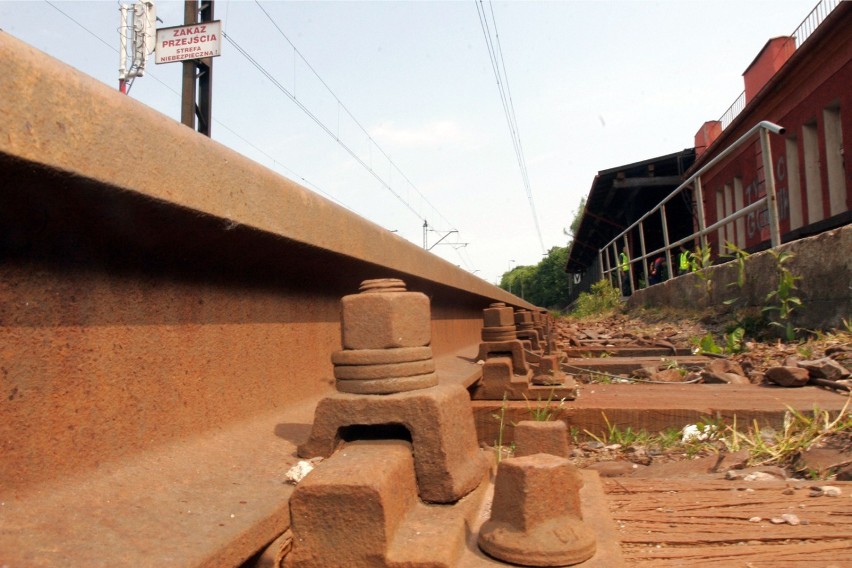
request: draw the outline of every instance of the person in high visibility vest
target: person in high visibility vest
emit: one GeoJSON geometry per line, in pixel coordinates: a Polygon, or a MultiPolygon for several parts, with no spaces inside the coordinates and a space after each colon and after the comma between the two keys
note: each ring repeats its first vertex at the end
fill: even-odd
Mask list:
{"type": "Polygon", "coordinates": [[[630,281],[630,272],[629,257],[627,253],[628,249],[625,246],[620,254],[620,261],[619,266],[622,275],[621,280],[622,296],[631,296],[630,281]]]}
{"type": "Polygon", "coordinates": [[[690,255],[689,251],[684,248],[684,246],[680,246],[679,263],[679,270],[678,274],[682,275],[690,272],[690,255]]]}

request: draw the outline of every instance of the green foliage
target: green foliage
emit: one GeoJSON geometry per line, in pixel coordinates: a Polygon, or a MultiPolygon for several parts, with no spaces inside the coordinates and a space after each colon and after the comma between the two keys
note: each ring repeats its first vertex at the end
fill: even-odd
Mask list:
{"type": "Polygon", "coordinates": [[[556,307],[566,305],[569,292],[569,277],[564,271],[568,256],[568,247],[552,247],[545,258],[535,266],[518,266],[502,275],[499,287],[516,295],[536,305],[546,307],[556,307]]]}
{"type": "MultiPolygon", "coordinates": [[[[817,447],[831,439],[847,440],[852,431],[852,415],[849,411],[851,400],[836,414],[819,408],[815,406],[812,413],[803,413],[789,407],[785,415],[783,428],[779,431],[769,428],[760,428],[756,420],[744,431],[739,430],[735,414],[730,423],[721,417],[704,416],[696,424],[681,428],[669,428],[656,434],[612,424],[603,412],[604,430],[596,434],[584,429],[585,436],[607,446],[618,444],[624,449],[634,446],[643,446],[661,451],[666,450],[683,452],[688,457],[713,453],[748,450],[750,466],[773,465],[784,467],[796,467],[798,457],[805,451],[813,447],[817,447]]],[[[819,471],[812,469],[802,469],[798,472],[811,480],[832,475],[832,471],[819,471]]],[[[575,444],[579,441],[579,432],[572,429],[571,437],[575,444]]]]}
{"type": "Polygon", "coordinates": [[[603,373],[591,372],[589,376],[589,384],[611,384],[615,382],[612,377],[613,376],[603,373]]]}
{"type": "Polygon", "coordinates": [[[580,224],[582,220],[587,198],[583,197],[574,213],[574,217],[570,226],[571,235],[576,235],[579,230],[580,224]]]}
{"type": "Polygon", "coordinates": [[[756,466],[770,464],[782,466],[791,465],[800,453],[812,447],[828,436],[852,431],[852,417],[848,414],[849,400],[834,419],[829,411],[822,410],[815,406],[810,416],[789,407],[785,415],[783,430],[779,432],[761,430],[755,420],[747,433],[738,433],[737,437],[740,445],[749,449],[750,457],[750,465],[756,466]]]}
{"type": "Polygon", "coordinates": [[[725,345],[721,346],[716,343],[715,339],[711,333],[707,334],[698,341],[697,354],[735,354],[742,353],[744,349],[744,344],[745,330],[741,327],[737,327],[729,333],[725,333],[723,336],[725,340],[725,345]]]}
{"type": "Polygon", "coordinates": [[[602,280],[592,285],[590,292],[581,293],[571,314],[577,317],[585,317],[604,314],[620,306],[621,302],[620,298],[621,294],[619,290],[611,285],[608,281],[602,280]]]}
{"type": "Polygon", "coordinates": [[[774,257],[778,271],[778,287],[766,296],[766,303],[776,302],[772,305],[768,305],[763,308],[764,313],[777,311],[777,320],[769,323],[783,329],[786,341],[793,341],[795,337],[795,331],[791,319],[793,312],[802,305],[801,299],[793,294],[798,289],[796,282],[803,277],[794,275],[785,264],[794,257],[793,253],[786,251],[779,252],[771,248],[770,253],[774,257]]]}
{"type": "Polygon", "coordinates": [[[629,425],[625,428],[621,428],[614,424],[610,423],[606,414],[602,412],[602,416],[606,425],[606,430],[599,435],[595,435],[587,430],[583,431],[591,438],[605,445],[619,444],[624,447],[639,445],[648,445],[652,438],[646,430],[634,430],[629,425]]]}
{"type": "MultiPolygon", "coordinates": [[[[726,242],[726,248],[731,252],[723,256],[728,258],[732,258],[737,267],[737,278],[736,282],[729,283],[728,286],[731,287],[735,286],[741,290],[742,290],[745,284],[746,276],[746,260],[749,255],[749,253],[730,242],[726,242]]],[[[739,296],[722,302],[727,305],[732,305],[737,303],[740,299],[739,296]]]]}
{"type": "Polygon", "coordinates": [[[498,463],[502,460],[504,451],[503,438],[506,419],[506,412],[508,404],[507,394],[505,392],[503,398],[499,413],[493,414],[491,417],[499,421],[498,437],[495,443],[496,459],[498,463]]]}
{"type": "Polygon", "coordinates": [[[708,306],[711,298],[713,282],[707,269],[712,265],[712,253],[710,247],[706,245],[701,247],[696,247],[695,251],[690,253],[690,269],[700,280],[699,287],[704,290],[707,296],[708,306]]]}
{"type": "Polygon", "coordinates": [[[547,399],[543,401],[538,397],[535,404],[531,404],[530,400],[524,395],[528,412],[533,421],[552,421],[559,409],[563,408],[566,398],[562,398],[557,404],[554,400],[554,391],[552,388],[547,399]]]}
{"type": "Polygon", "coordinates": [[[711,332],[709,332],[698,341],[697,354],[704,354],[708,353],[713,354],[722,354],[722,349],[716,342],[711,332]]]}
{"type": "Polygon", "coordinates": [[[743,327],[738,327],[730,333],[724,335],[726,342],[725,352],[733,354],[741,353],[744,349],[744,339],[745,331],[743,327]]]}
{"type": "MultiPolygon", "coordinates": [[[[731,252],[725,255],[725,256],[734,260],[737,266],[737,280],[735,284],[738,288],[742,289],[744,287],[746,276],[746,259],[750,256],[749,253],[730,242],[726,242],[726,248],[731,252]]],[[[733,286],[734,282],[728,285],[733,286]]]]}
{"type": "Polygon", "coordinates": [[[766,328],[767,323],[760,310],[755,313],[740,309],[733,320],[727,324],[725,329],[726,333],[732,333],[738,328],[744,329],[743,336],[755,337],[766,328]]]}

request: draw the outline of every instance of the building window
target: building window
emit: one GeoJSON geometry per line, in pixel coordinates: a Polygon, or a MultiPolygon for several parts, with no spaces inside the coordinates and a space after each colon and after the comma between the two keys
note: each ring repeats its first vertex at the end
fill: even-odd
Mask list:
{"type": "MultiPolygon", "coordinates": [[[[716,191],[716,218],[717,222],[725,218],[724,206],[724,193],[722,188],[716,191]]],[[[718,254],[724,254],[725,236],[725,227],[724,225],[717,228],[717,234],[718,254]]]]}
{"type": "Polygon", "coordinates": [[[846,196],[846,185],[844,172],[841,118],[839,104],[835,103],[824,109],[823,113],[825,137],[826,161],[830,208],[830,215],[836,215],[847,211],[846,196]]]}
{"type": "Polygon", "coordinates": [[[821,184],[818,136],[816,120],[815,119],[803,125],[802,134],[806,191],[807,198],[808,220],[809,225],[824,219],[822,188],[821,184]]]}
{"type": "Polygon", "coordinates": [[[800,228],[803,224],[801,187],[798,148],[798,141],[794,136],[790,136],[785,140],[786,150],[786,182],[788,193],[790,227],[790,231],[800,228]]]}
{"type": "MultiPolygon", "coordinates": [[[[730,183],[726,183],[724,187],[724,197],[725,217],[730,216],[733,212],[733,207],[732,188],[730,183]]],[[[734,226],[733,222],[730,222],[725,225],[725,239],[724,244],[733,243],[735,242],[734,226]]]]}
{"type": "MultiPolygon", "coordinates": [[[[733,190],[735,211],[741,211],[744,207],[744,191],[741,177],[735,177],[734,180],[733,190]]],[[[735,243],[738,248],[746,248],[745,231],[745,217],[742,216],[737,218],[736,223],[736,241],[735,243]]]]}

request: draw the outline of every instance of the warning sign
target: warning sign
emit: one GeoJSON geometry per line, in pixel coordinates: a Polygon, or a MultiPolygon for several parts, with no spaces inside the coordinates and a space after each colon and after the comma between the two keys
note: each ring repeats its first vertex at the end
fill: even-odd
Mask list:
{"type": "Polygon", "coordinates": [[[155,62],[157,64],[219,56],[221,48],[221,20],[176,27],[158,29],[156,35],[155,62]]]}

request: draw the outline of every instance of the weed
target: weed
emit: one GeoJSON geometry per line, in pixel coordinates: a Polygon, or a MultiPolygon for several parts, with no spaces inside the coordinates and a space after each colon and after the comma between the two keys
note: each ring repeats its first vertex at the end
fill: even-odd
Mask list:
{"type": "Polygon", "coordinates": [[[813,358],[813,349],[811,345],[806,343],[801,345],[797,346],[796,350],[800,357],[806,360],[809,360],[813,358]]]}
{"type": "Polygon", "coordinates": [[[627,447],[637,445],[647,445],[651,438],[646,430],[634,430],[629,426],[623,429],[611,423],[605,413],[601,412],[602,416],[606,425],[606,431],[602,432],[600,436],[595,435],[587,430],[583,431],[590,437],[606,446],[607,445],[617,444],[623,447],[627,447]]]}
{"type": "Polygon", "coordinates": [[[718,354],[722,353],[722,349],[716,342],[711,332],[709,332],[698,341],[698,345],[695,349],[695,354],[706,354],[704,353],[718,354]]]}
{"type": "Polygon", "coordinates": [[[708,307],[711,302],[713,282],[707,269],[712,265],[712,256],[710,247],[706,245],[701,247],[696,247],[695,251],[690,254],[690,269],[700,280],[699,287],[703,289],[707,296],[708,307]]]}
{"type": "Polygon", "coordinates": [[[744,348],[744,337],[745,331],[743,327],[738,327],[731,332],[724,335],[726,343],[725,349],[725,353],[732,354],[737,354],[743,352],[744,348]]]}
{"type": "Polygon", "coordinates": [[[770,253],[774,257],[778,271],[778,284],[777,289],[770,292],[766,297],[766,302],[775,301],[776,305],[769,305],[763,308],[763,312],[778,311],[778,321],[772,321],[771,324],[783,328],[786,341],[793,341],[795,337],[795,329],[792,324],[791,318],[794,310],[802,305],[801,299],[793,295],[797,287],[796,282],[803,277],[795,276],[784,264],[795,256],[789,251],[779,252],[770,248],[770,253]]]}
{"type": "MultiPolygon", "coordinates": [[[[730,242],[726,242],[726,248],[730,253],[723,255],[727,258],[732,258],[736,264],[737,268],[737,277],[736,281],[728,284],[728,287],[736,286],[741,291],[745,285],[746,275],[746,263],[749,253],[730,242]]],[[[728,305],[734,305],[742,299],[738,296],[724,301],[723,304],[728,305]]]]}
{"type": "Polygon", "coordinates": [[[737,433],[741,446],[749,448],[751,466],[771,464],[785,467],[791,465],[799,454],[813,446],[828,435],[852,430],[852,418],[847,412],[850,403],[848,399],[845,405],[836,418],[832,419],[830,413],[815,406],[813,412],[808,416],[790,407],[785,414],[783,429],[769,436],[766,431],[761,430],[755,420],[747,433],[737,433]]]}
{"type": "Polygon", "coordinates": [[[607,374],[601,373],[592,372],[589,376],[589,383],[606,384],[612,384],[615,382],[611,376],[607,374]]]}
{"type": "Polygon", "coordinates": [[[621,305],[620,291],[604,279],[592,285],[590,292],[581,293],[576,302],[576,306],[571,315],[578,317],[585,317],[602,314],[611,311],[621,305]]]}
{"type": "Polygon", "coordinates": [[[548,398],[543,402],[539,397],[533,406],[528,399],[524,393],[524,396],[528,411],[533,421],[552,421],[558,410],[564,406],[565,398],[561,399],[558,404],[555,404],[553,399],[555,390],[551,390],[548,398]]]}
{"type": "Polygon", "coordinates": [[[674,426],[662,431],[655,436],[652,437],[654,443],[662,449],[669,449],[675,447],[680,443],[682,430],[674,426]]]}
{"type": "Polygon", "coordinates": [[[761,313],[748,310],[740,309],[733,321],[727,325],[725,330],[728,334],[736,330],[736,328],[742,328],[744,331],[744,336],[752,337],[757,335],[766,328],[767,322],[761,313]]]}
{"type": "Polygon", "coordinates": [[[580,442],[580,431],[579,427],[575,426],[570,426],[568,430],[569,437],[572,445],[577,446],[580,442]]]}
{"type": "MultiPolygon", "coordinates": [[[[850,410],[851,399],[833,419],[830,412],[814,407],[813,413],[803,413],[788,407],[783,427],[780,431],[760,427],[755,420],[745,432],[739,430],[736,415],[728,425],[721,417],[704,416],[697,423],[681,428],[669,428],[656,434],[650,434],[645,430],[634,430],[630,426],[621,427],[610,422],[606,414],[602,413],[605,429],[596,435],[588,430],[582,431],[586,436],[606,446],[618,444],[624,448],[632,446],[643,446],[660,451],[682,451],[688,458],[709,453],[748,451],[750,466],[773,465],[781,467],[792,467],[802,452],[837,434],[849,435],[852,431],[852,414],[850,410]]],[[[825,473],[812,470],[803,470],[799,473],[815,480],[825,473]]],[[[573,427],[570,434],[575,443],[579,437],[579,431],[573,427]]]]}
{"type": "Polygon", "coordinates": [[[737,354],[743,352],[744,348],[744,340],[745,330],[739,326],[729,333],[724,334],[725,346],[718,345],[711,333],[708,333],[698,341],[698,345],[695,350],[696,354],[737,354]]]}
{"type": "Polygon", "coordinates": [[[495,442],[496,458],[498,463],[502,461],[504,445],[503,447],[503,439],[505,424],[506,412],[508,404],[507,394],[505,392],[503,398],[499,413],[495,414],[491,417],[499,421],[498,439],[495,442]]]}

